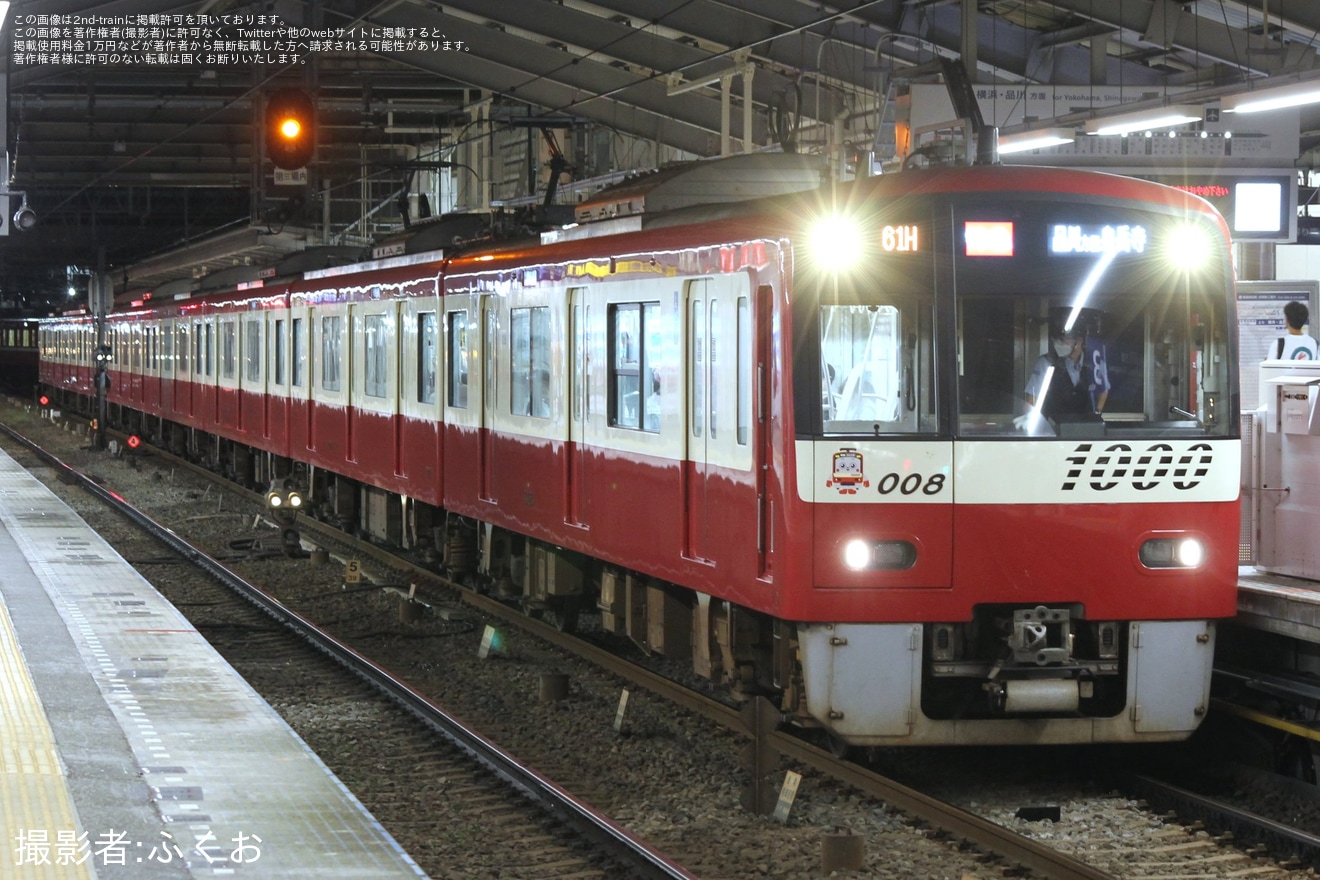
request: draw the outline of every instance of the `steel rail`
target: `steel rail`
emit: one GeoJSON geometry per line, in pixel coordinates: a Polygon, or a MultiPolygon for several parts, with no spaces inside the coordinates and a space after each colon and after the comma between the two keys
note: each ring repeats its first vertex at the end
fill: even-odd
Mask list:
{"type": "MultiPolygon", "coordinates": [[[[1048,880],[1115,880],[1115,876],[1050,847],[855,764],[843,761],[784,730],[769,735],[769,744],[783,754],[881,800],[912,817],[973,844],[1006,861],[1027,868],[1048,880]]],[[[524,629],[603,668],[629,682],[740,734],[747,735],[739,710],[618,657],[607,651],[530,617],[506,603],[451,583],[435,573],[385,550],[359,540],[327,524],[304,517],[299,527],[355,549],[379,562],[404,567],[429,582],[457,590],[463,602],[487,614],[524,629]]],[[[216,473],[157,449],[155,453],[210,479],[221,479],[216,473]]],[[[262,497],[225,481],[227,485],[259,502],[262,497]]]]}
{"type": "Polygon", "coordinates": [[[594,842],[633,872],[629,876],[660,880],[697,880],[694,876],[605,815],[600,814],[546,778],[536,773],[420,692],[231,571],[168,528],[157,523],[120,496],[108,490],[13,429],[0,423],[0,430],[57,469],[60,478],[87,491],[276,620],[374,686],[381,690],[504,782],[516,788],[583,837],[594,842]]]}

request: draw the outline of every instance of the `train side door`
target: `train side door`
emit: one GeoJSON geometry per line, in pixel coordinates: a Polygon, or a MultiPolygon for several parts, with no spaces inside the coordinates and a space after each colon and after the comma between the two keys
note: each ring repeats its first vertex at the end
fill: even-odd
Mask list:
{"type": "Polygon", "coordinates": [[[480,403],[479,441],[480,445],[479,498],[492,502],[497,501],[494,484],[496,461],[494,429],[500,369],[499,324],[499,302],[493,295],[481,295],[479,317],[481,329],[481,356],[478,361],[483,367],[479,374],[477,391],[480,403]]]}
{"type": "MultiPolygon", "coordinates": [[[[757,496],[757,576],[767,580],[773,579],[773,527],[774,505],[772,491],[778,493],[779,487],[769,485],[769,465],[773,460],[773,433],[770,429],[771,369],[773,362],[772,334],[773,290],[768,284],[757,287],[753,297],[753,314],[749,315],[741,298],[738,312],[739,368],[747,361],[742,350],[745,345],[750,347],[751,370],[748,379],[752,398],[747,419],[753,433],[752,441],[753,459],[757,496]]],[[[740,382],[739,403],[740,423],[744,405],[740,382]]]]}
{"type": "Polygon", "coordinates": [[[565,523],[585,528],[589,525],[588,483],[586,477],[589,458],[588,452],[591,417],[589,324],[591,319],[591,310],[586,298],[586,288],[572,288],[569,293],[569,319],[568,335],[570,342],[569,432],[566,459],[568,472],[565,523]]]}
{"type": "Polygon", "coordinates": [[[710,355],[712,336],[711,322],[714,305],[711,300],[709,279],[698,279],[688,283],[687,313],[685,321],[687,341],[687,369],[686,460],[684,468],[685,508],[687,520],[684,538],[684,556],[705,562],[711,560],[709,541],[711,520],[708,505],[708,483],[710,475],[711,431],[710,417],[714,409],[711,397],[714,377],[710,355]]]}

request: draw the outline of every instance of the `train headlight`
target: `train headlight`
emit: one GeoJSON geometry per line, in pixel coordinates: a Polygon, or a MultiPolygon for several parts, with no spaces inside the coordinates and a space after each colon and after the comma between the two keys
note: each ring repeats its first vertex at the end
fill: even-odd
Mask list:
{"type": "Polygon", "coordinates": [[[812,261],[823,270],[832,271],[842,271],[847,269],[858,260],[862,247],[862,235],[858,224],[850,218],[839,215],[832,215],[818,220],[810,233],[809,246],[812,261]]]}
{"type": "Polygon", "coordinates": [[[915,564],[917,554],[916,547],[908,541],[899,540],[869,541],[861,539],[852,539],[845,544],[843,550],[843,561],[845,566],[853,571],[872,570],[902,570],[910,568],[915,564]]]}
{"type": "Polygon", "coordinates": [[[1211,238],[1205,228],[1188,224],[1172,229],[1166,242],[1166,255],[1172,264],[1182,271],[1187,272],[1207,265],[1210,261],[1212,250],[1211,238]]]}
{"type": "Polygon", "coordinates": [[[872,559],[871,544],[859,539],[853,539],[845,545],[843,553],[844,564],[851,570],[859,571],[868,567],[872,559]]]}
{"type": "Polygon", "coordinates": [[[1195,538],[1182,536],[1178,537],[1149,539],[1142,544],[1139,553],[1141,564],[1149,568],[1195,568],[1201,565],[1205,557],[1205,549],[1203,543],[1195,538]]]}

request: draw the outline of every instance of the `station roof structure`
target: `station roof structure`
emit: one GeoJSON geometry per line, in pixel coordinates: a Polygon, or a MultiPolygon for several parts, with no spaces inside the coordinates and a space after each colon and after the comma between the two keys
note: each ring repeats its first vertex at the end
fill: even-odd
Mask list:
{"type": "MultiPolygon", "coordinates": [[[[823,148],[811,127],[831,128],[852,144],[882,146],[895,99],[914,83],[940,82],[942,59],[960,59],[973,84],[1117,86],[1154,106],[1180,96],[1203,102],[1278,83],[1320,83],[1320,5],[1310,0],[866,0],[366,0],[13,0],[0,35],[6,49],[8,184],[38,216],[35,228],[0,237],[0,299],[62,285],[66,266],[142,266],[189,242],[228,234],[236,249],[216,246],[215,262],[265,256],[249,241],[254,219],[263,216],[260,112],[271,89],[291,85],[312,91],[320,112],[318,173],[340,188],[363,184],[363,150],[482,138],[498,127],[598,128],[699,157],[718,156],[729,138],[808,151],[823,148]],[[287,34],[283,47],[244,39],[264,29],[287,34]],[[193,40],[165,45],[181,29],[193,40]]],[[[1320,145],[1320,111],[1302,110],[1297,168],[1311,168],[1320,145]]],[[[296,242],[296,230],[279,228],[270,232],[296,242]]],[[[1087,107],[1063,121],[1080,126],[1087,107]]]]}

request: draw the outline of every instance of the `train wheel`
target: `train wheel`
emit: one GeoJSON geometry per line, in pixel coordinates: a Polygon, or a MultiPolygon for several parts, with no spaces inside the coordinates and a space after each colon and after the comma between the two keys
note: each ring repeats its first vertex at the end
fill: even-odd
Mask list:
{"type": "Polygon", "coordinates": [[[1310,740],[1290,735],[1277,749],[1275,770],[1280,774],[1298,779],[1313,785],[1317,784],[1317,763],[1320,759],[1313,752],[1310,740]]]}
{"type": "Polygon", "coordinates": [[[858,750],[839,736],[831,731],[822,731],[823,747],[836,758],[842,760],[855,760],[859,754],[858,750]]]}
{"type": "Polygon", "coordinates": [[[580,603],[576,597],[568,597],[552,601],[544,610],[542,617],[544,621],[564,633],[577,633],[580,603]]]}

